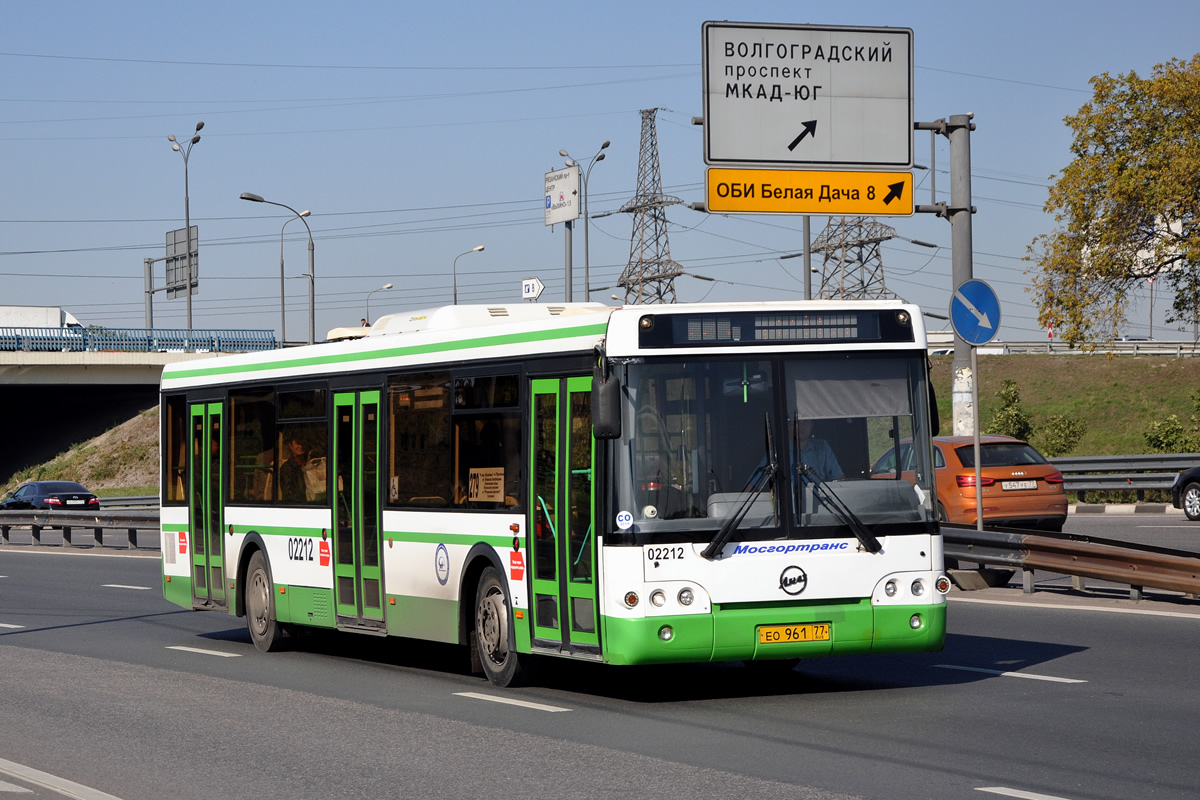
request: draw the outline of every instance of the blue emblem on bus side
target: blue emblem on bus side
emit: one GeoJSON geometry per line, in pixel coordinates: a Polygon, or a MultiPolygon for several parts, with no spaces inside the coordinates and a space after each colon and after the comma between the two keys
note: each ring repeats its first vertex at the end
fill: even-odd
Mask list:
{"type": "Polygon", "coordinates": [[[443,586],[447,584],[449,578],[450,568],[448,550],[444,544],[438,544],[435,555],[435,569],[438,582],[443,586]]]}

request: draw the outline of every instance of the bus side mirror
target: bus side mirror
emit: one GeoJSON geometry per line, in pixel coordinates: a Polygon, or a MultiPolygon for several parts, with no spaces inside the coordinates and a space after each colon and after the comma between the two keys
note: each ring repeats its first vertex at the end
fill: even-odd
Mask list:
{"type": "Polygon", "coordinates": [[[621,397],[619,383],[608,367],[607,358],[600,357],[593,372],[592,395],[592,412],[593,434],[596,439],[613,439],[620,438],[622,430],[621,421],[621,397]]]}

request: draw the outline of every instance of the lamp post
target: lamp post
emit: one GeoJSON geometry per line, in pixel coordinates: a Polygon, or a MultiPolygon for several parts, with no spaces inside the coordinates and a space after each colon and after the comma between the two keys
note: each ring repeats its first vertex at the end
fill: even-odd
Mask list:
{"type": "Polygon", "coordinates": [[[479,245],[469,250],[464,252],[455,257],[452,267],[453,293],[453,304],[457,306],[457,291],[456,268],[457,259],[472,252],[479,252],[485,249],[484,245],[479,245]]]}
{"type": "Polygon", "coordinates": [[[245,192],[240,195],[240,199],[282,207],[290,211],[303,222],[308,233],[308,254],[309,270],[306,275],[309,280],[309,321],[308,344],[314,344],[315,340],[315,276],[314,253],[315,249],[310,227],[305,217],[310,215],[310,211],[298,212],[286,204],[265,200],[262,196],[245,192]]]}
{"type": "Polygon", "coordinates": [[[281,228],[280,271],[280,307],[281,317],[280,340],[280,346],[283,347],[286,340],[285,284],[284,257],[284,233],[288,224],[298,218],[303,218],[309,216],[310,212],[307,209],[296,216],[288,219],[281,228]]]}
{"type": "Polygon", "coordinates": [[[369,306],[370,296],[376,292],[384,290],[389,290],[393,288],[393,284],[389,282],[376,289],[369,291],[366,297],[366,314],[365,318],[369,327],[371,324],[371,316],[369,310],[369,306]]]}
{"type": "MultiPolygon", "coordinates": [[[[584,277],[585,289],[585,302],[590,301],[589,253],[588,188],[588,180],[591,170],[597,162],[604,160],[605,156],[603,151],[609,147],[611,141],[605,140],[597,152],[589,161],[587,169],[583,173],[583,203],[584,229],[585,263],[584,277]]],[[[567,159],[567,166],[574,166],[578,163],[573,160],[565,149],[560,149],[559,155],[567,159]]]]}
{"type": "Polygon", "coordinates": [[[192,147],[201,140],[199,132],[204,126],[203,120],[196,123],[194,134],[187,143],[186,149],[180,145],[173,134],[168,135],[168,141],[172,143],[172,149],[180,153],[183,159],[185,176],[185,229],[187,276],[186,296],[187,302],[187,325],[189,344],[192,327],[192,290],[193,278],[192,245],[190,229],[190,208],[188,170],[188,161],[192,147]]]}

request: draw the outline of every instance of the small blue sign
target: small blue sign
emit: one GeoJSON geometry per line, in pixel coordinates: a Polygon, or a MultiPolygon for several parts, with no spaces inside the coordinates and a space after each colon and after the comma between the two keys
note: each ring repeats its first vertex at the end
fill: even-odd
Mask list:
{"type": "Polygon", "coordinates": [[[973,279],[964,282],[955,289],[950,302],[950,319],[955,333],[966,343],[977,346],[990,342],[997,334],[1001,319],[999,300],[994,290],[985,281],[973,279]]]}

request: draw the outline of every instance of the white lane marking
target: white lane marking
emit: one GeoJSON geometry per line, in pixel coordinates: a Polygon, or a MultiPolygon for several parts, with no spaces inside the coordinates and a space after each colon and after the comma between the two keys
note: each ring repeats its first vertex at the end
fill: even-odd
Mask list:
{"type": "Polygon", "coordinates": [[[168,646],[165,648],[174,650],[221,657],[240,657],[242,654],[224,652],[197,648],[185,646],[168,646]]]}
{"type": "Polygon", "coordinates": [[[937,664],[933,667],[948,669],[975,672],[1007,677],[1012,677],[1073,684],[1088,682],[1085,680],[1064,678],[1026,673],[1015,672],[946,664],[937,664]]]}
{"type": "Polygon", "coordinates": [[[1017,798],[1022,798],[1022,800],[1068,800],[1068,798],[1057,796],[1031,792],[1003,787],[976,787],[977,791],[987,792],[1017,798]]]}
{"type": "Polygon", "coordinates": [[[1193,524],[1191,525],[1139,525],[1134,527],[1141,529],[1184,529],[1197,530],[1197,526],[1193,524]]]}
{"type": "Polygon", "coordinates": [[[538,710],[550,712],[562,712],[569,711],[572,709],[510,698],[473,692],[459,692],[454,694],[458,696],[523,707],[538,710]]]}
{"type": "Polygon", "coordinates": [[[1062,610],[1094,611],[1112,613],[1188,618],[1200,620],[1200,613],[1189,613],[1141,609],[1060,604],[1038,603],[984,599],[980,598],[950,597],[955,602],[1000,605],[1062,610]]]}
{"type": "Polygon", "coordinates": [[[6,624],[0,623],[0,628],[11,629],[22,629],[26,626],[21,625],[11,624],[6,624]]]}
{"type": "Polygon", "coordinates": [[[4,781],[0,781],[0,792],[13,793],[28,793],[33,794],[32,790],[9,783],[4,781]]]}
{"type": "Polygon", "coordinates": [[[0,759],[0,772],[24,781],[46,788],[63,796],[79,800],[121,800],[115,796],[84,785],[80,784],[13,762],[0,759]]]}
{"type": "Polygon", "coordinates": [[[112,588],[136,590],[150,590],[152,587],[131,585],[111,584],[106,584],[101,586],[104,588],[112,588]]]}

